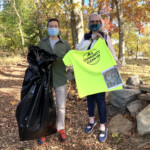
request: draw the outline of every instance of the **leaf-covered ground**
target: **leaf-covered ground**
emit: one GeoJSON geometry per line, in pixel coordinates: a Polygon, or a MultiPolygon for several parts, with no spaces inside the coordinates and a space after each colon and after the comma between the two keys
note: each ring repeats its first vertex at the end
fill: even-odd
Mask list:
{"type": "MultiPolygon", "coordinates": [[[[42,147],[37,145],[37,140],[26,141],[22,142],[19,140],[18,129],[15,114],[16,107],[20,100],[20,91],[22,84],[25,69],[27,68],[27,64],[24,59],[16,65],[0,66],[0,150],[44,150],[48,149],[49,150],[137,150],[150,149],[150,135],[144,136],[142,137],[138,135],[136,128],[136,123],[135,118],[130,117],[129,113],[125,112],[121,112],[125,117],[134,122],[134,127],[131,131],[124,134],[113,135],[108,132],[108,136],[107,140],[103,143],[98,142],[97,138],[98,134],[98,124],[90,134],[85,134],[84,129],[88,121],[86,101],[85,99],[79,99],[77,93],[74,82],[68,82],[68,95],[66,109],[66,132],[68,136],[68,143],[62,144],[59,140],[56,133],[47,137],[47,145],[42,147]]],[[[131,75],[139,74],[142,79],[144,83],[150,84],[150,64],[140,64],[140,62],[133,65],[127,65],[121,72],[124,79],[125,80],[131,75]]],[[[113,116],[111,114],[108,114],[108,120],[107,125],[109,121],[113,116]]],[[[110,107],[109,103],[107,101],[107,107],[110,107]]],[[[96,115],[97,121],[99,116],[96,115]]]]}

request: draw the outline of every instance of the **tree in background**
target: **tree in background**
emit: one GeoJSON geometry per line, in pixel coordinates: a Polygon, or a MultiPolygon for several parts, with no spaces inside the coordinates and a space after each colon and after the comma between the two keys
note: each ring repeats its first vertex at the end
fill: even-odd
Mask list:
{"type": "Polygon", "coordinates": [[[23,50],[24,52],[24,38],[22,28],[22,19],[17,9],[16,3],[15,0],[14,0],[11,2],[9,1],[14,9],[15,12],[18,18],[18,26],[20,34],[21,42],[21,47],[23,50]]]}
{"type": "Polygon", "coordinates": [[[11,53],[23,53],[23,44],[25,48],[32,44],[38,44],[39,39],[47,37],[46,27],[48,19],[53,17],[57,17],[60,21],[61,29],[61,35],[64,39],[68,40],[70,44],[74,47],[80,41],[83,36],[83,31],[88,32],[87,25],[89,15],[94,12],[98,12],[104,20],[106,31],[111,37],[111,38],[115,44],[114,46],[120,59],[122,59],[125,63],[125,55],[127,56],[132,55],[136,56],[141,50],[144,56],[145,55],[149,54],[149,34],[149,30],[150,15],[149,17],[150,10],[149,8],[150,4],[149,0],[124,0],[126,1],[118,0],[91,0],[87,1],[83,0],[21,0],[3,0],[3,7],[1,7],[0,16],[0,37],[1,35],[0,49],[9,51],[11,53]],[[14,6],[14,1],[17,12],[15,11],[14,6]],[[19,17],[17,14],[18,11],[19,17]],[[119,26],[122,25],[122,27],[119,26]]]}
{"type": "Polygon", "coordinates": [[[125,34],[124,26],[125,22],[123,16],[123,7],[122,9],[123,0],[115,0],[116,7],[117,9],[117,14],[118,22],[119,26],[118,24],[119,28],[119,55],[118,57],[121,61],[123,66],[125,66],[126,62],[125,64],[125,38],[124,34],[125,34]]]}
{"type": "MultiPolygon", "coordinates": [[[[125,0],[127,1],[119,0],[99,0],[98,3],[98,13],[101,14],[102,18],[104,18],[104,21],[109,35],[113,35],[112,37],[117,40],[119,39],[119,46],[115,46],[118,50],[118,56],[122,61],[124,65],[125,63],[125,50],[128,50],[129,44],[130,43],[125,41],[127,41],[129,36],[127,37],[125,36],[128,31],[128,30],[125,29],[125,25],[129,27],[128,29],[130,30],[130,26],[132,26],[134,30],[133,32],[138,36],[138,37],[144,35],[143,33],[145,29],[146,23],[147,25],[150,21],[150,18],[148,14],[149,12],[150,14],[150,9],[148,9],[148,6],[150,6],[150,2],[147,0],[136,0],[138,1],[132,0],[125,0]],[[117,33],[119,28],[119,36],[117,36],[117,33]],[[116,28],[118,25],[118,29],[116,28]]],[[[131,41],[137,44],[134,44],[134,46],[136,45],[136,49],[139,49],[138,44],[140,41],[139,42],[137,38],[132,38],[131,41]]]]}
{"type": "Polygon", "coordinates": [[[42,22],[41,17],[41,10],[39,4],[39,0],[34,0],[36,7],[37,11],[36,20],[38,26],[39,34],[40,39],[42,39],[43,34],[42,33],[43,31],[42,24],[41,20],[42,22]]]}
{"type": "Polygon", "coordinates": [[[75,48],[76,44],[80,42],[84,34],[84,28],[83,19],[83,15],[81,10],[82,6],[82,1],[80,0],[72,0],[70,1],[72,5],[70,6],[72,6],[71,15],[71,24],[72,36],[73,44],[73,48],[75,48]]]}

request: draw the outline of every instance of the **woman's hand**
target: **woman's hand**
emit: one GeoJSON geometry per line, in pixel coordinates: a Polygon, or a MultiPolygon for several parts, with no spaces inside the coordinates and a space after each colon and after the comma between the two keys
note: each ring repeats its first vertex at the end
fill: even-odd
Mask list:
{"type": "Polygon", "coordinates": [[[91,38],[94,40],[96,39],[96,40],[100,38],[103,38],[101,34],[99,33],[94,34],[94,37],[91,38]]]}
{"type": "Polygon", "coordinates": [[[118,61],[117,59],[117,68],[121,70],[122,68],[122,64],[119,59],[118,61]]]}

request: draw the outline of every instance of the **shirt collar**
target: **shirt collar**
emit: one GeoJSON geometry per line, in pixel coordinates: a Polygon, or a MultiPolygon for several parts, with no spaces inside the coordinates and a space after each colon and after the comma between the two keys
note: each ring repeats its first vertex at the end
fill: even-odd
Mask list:
{"type": "MultiPolygon", "coordinates": [[[[64,40],[59,36],[61,35],[58,35],[59,41],[62,41],[60,42],[65,43],[64,40]]],[[[48,38],[49,40],[49,37],[48,38]]]]}
{"type": "Polygon", "coordinates": [[[60,35],[58,35],[59,39],[59,42],[60,40],[63,44],[64,43],[64,39],[63,41],[61,37],[60,36],[60,35]]]}

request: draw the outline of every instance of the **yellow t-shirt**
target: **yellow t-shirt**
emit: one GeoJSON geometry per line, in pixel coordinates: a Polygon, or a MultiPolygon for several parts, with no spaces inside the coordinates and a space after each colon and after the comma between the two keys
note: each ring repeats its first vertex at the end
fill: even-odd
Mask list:
{"type": "MultiPolygon", "coordinates": [[[[117,79],[117,83],[116,82],[114,87],[112,82],[111,79],[112,79],[111,74],[115,72],[116,73],[117,72],[116,69],[112,71],[105,72],[108,69],[116,65],[116,63],[104,40],[100,38],[94,45],[90,50],[85,51],[71,50],[64,56],[63,61],[65,65],[72,65],[74,69],[74,73],[77,87],[79,95],[79,97],[85,97],[83,96],[91,95],[97,93],[115,90],[122,89],[122,79],[118,79],[116,76],[116,74],[112,77],[117,79]],[[105,83],[107,82],[103,79],[107,79],[108,84],[105,83]],[[111,82],[112,84],[112,85],[110,84],[111,82]],[[110,83],[109,81],[110,79],[110,83]]],[[[120,75],[118,72],[118,77],[120,77],[120,75]]]]}

